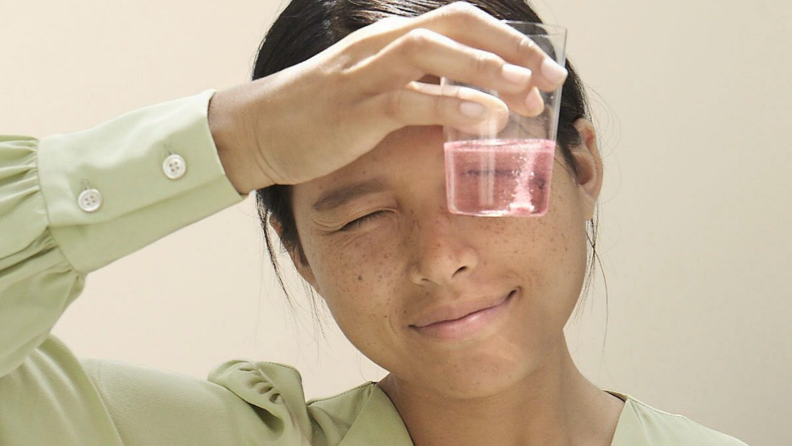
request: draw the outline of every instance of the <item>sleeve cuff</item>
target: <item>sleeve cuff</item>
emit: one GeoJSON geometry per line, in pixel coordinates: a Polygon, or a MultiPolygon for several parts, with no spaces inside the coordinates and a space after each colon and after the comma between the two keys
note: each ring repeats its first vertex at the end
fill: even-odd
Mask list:
{"type": "Polygon", "coordinates": [[[44,138],[39,143],[38,165],[41,187],[47,208],[52,235],[76,271],[88,274],[169,234],[243,200],[245,196],[238,193],[225,174],[208,126],[208,104],[216,90],[207,90],[197,95],[139,109],[87,130],[44,138]]]}

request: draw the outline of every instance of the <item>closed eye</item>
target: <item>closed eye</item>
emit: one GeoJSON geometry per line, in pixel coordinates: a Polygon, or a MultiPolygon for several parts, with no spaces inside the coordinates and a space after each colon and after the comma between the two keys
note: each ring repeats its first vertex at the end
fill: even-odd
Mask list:
{"type": "Polygon", "coordinates": [[[381,215],[387,211],[378,211],[366,215],[350,222],[343,226],[339,231],[349,231],[354,229],[358,227],[364,223],[381,215]]]}

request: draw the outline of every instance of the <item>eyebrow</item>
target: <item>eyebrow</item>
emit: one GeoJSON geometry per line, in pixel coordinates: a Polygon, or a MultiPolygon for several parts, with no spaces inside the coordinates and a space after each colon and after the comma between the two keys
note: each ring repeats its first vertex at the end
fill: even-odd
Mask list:
{"type": "Polygon", "coordinates": [[[381,191],[385,189],[385,183],[379,178],[368,180],[350,184],[333,189],[325,193],[313,204],[312,208],[318,212],[328,211],[341,206],[356,198],[381,191]]]}

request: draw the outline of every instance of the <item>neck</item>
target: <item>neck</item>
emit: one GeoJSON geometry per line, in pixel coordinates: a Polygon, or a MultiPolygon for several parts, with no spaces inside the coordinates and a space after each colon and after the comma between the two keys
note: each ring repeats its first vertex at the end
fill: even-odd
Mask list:
{"type": "Polygon", "coordinates": [[[504,391],[481,397],[469,399],[449,398],[389,375],[379,383],[396,407],[406,426],[415,446],[543,446],[610,445],[623,404],[619,399],[604,392],[588,381],[575,367],[563,337],[557,348],[547,357],[547,361],[504,391]]]}

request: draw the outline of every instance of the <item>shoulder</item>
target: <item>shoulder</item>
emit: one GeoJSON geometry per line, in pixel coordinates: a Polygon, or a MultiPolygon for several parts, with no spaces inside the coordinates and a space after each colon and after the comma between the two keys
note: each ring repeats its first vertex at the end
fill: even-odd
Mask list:
{"type": "Polygon", "coordinates": [[[300,373],[291,366],[267,362],[230,361],[215,369],[209,376],[209,380],[226,388],[266,416],[261,419],[274,418],[287,429],[299,434],[299,439],[303,441],[309,439],[311,445],[327,445],[338,444],[341,440],[346,439],[354,424],[368,424],[369,420],[360,414],[371,413],[373,408],[381,408],[384,404],[376,390],[375,383],[366,383],[334,396],[306,401],[300,373]]]}
{"type": "MultiPolygon", "coordinates": [[[[205,445],[243,442],[251,438],[265,439],[272,431],[272,426],[262,422],[260,415],[241,399],[222,386],[197,378],[172,372],[105,360],[86,359],[81,362],[97,391],[121,438],[132,444],[164,444],[162,439],[174,439],[175,444],[205,445]]],[[[246,444],[264,444],[263,440],[246,444]]]]}
{"type": "Polygon", "coordinates": [[[372,385],[363,385],[332,397],[306,402],[300,373],[292,367],[282,364],[239,360],[229,361],[215,368],[206,380],[162,370],[158,370],[111,361],[89,359],[82,362],[122,438],[134,444],[156,444],[164,438],[178,438],[181,444],[233,444],[306,446],[336,444],[346,436],[372,392],[372,385]]]}
{"type": "Polygon", "coordinates": [[[744,442],[729,435],[702,425],[681,414],[675,414],[658,409],[643,402],[628,394],[608,391],[625,400],[625,405],[619,421],[612,446],[619,446],[636,443],[657,446],[668,446],[684,444],[694,444],[698,446],[748,446],[744,442]]]}

